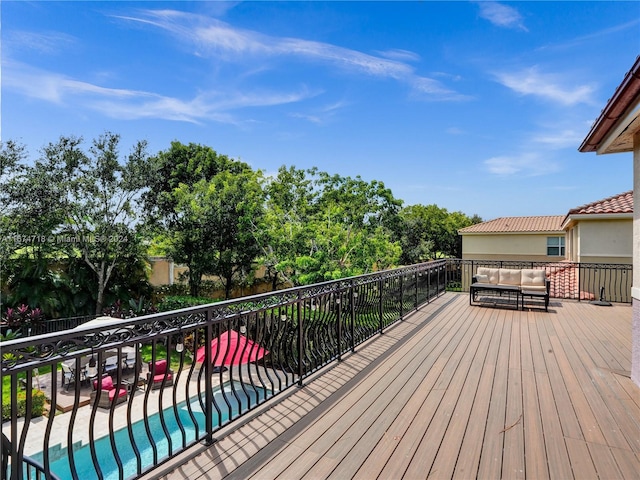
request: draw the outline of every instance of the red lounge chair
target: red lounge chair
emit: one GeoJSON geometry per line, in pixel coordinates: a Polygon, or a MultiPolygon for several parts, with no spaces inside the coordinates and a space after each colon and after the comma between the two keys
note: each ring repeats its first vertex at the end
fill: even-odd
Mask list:
{"type": "Polygon", "coordinates": [[[149,363],[149,371],[147,375],[147,385],[154,389],[173,385],[173,371],[168,366],[167,360],[159,360],[154,363],[149,363]]]}
{"type": "Polygon", "coordinates": [[[126,387],[121,385],[119,386],[113,384],[112,376],[103,376],[100,385],[97,380],[92,381],[94,390],[91,394],[90,398],[93,405],[98,395],[99,390],[100,394],[98,406],[104,408],[110,408],[112,403],[118,404],[126,401],[128,397],[128,392],[126,387]]]}

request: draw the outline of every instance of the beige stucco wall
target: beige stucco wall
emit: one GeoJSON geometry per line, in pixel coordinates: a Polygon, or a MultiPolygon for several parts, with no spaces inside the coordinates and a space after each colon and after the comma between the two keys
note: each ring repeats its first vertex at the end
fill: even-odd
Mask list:
{"type": "Polygon", "coordinates": [[[518,260],[551,262],[564,260],[564,256],[547,256],[547,236],[562,236],[563,234],[544,233],[546,234],[484,234],[462,235],[462,245],[463,259],[495,260],[518,260]]]}
{"type": "Polygon", "coordinates": [[[578,232],[579,242],[576,261],[584,263],[594,262],[599,263],[632,263],[633,257],[633,222],[629,219],[621,219],[617,220],[583,220],[579,222],[576,228],[578,232]]]}

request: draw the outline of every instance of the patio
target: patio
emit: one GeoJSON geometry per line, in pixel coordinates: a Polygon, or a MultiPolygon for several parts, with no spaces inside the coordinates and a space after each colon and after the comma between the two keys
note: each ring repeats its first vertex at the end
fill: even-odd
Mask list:
{"type": "Polygon", "coordinates": [[[540,309],[522,310],[469,306],[468,294],[447,293],[358,348],[357,352],[328,367],[283,398],[278,397],[244,421],[218,433],[218,441],[211,446],[197,445],[142,478],[187,479],[359,478],[364,479],[484,478],[636,479],[640,468],[640,390],[630,381],[631,341],[631,305],[623,304],[603,307],[581,302],[552,299],[547,313],[540,309]]]}

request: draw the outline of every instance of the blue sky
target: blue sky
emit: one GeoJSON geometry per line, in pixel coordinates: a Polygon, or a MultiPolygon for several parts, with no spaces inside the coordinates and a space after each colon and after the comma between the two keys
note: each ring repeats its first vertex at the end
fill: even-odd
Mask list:
{"type": "Polygon", "coordinates": [[[315,166],[330,173],[381,181],[407,204],[433,204],[488,220],[502,216],[565,214],[571,208],[632,189],[632,153],[601,156],[576,151],[593,123],[640,52],[640,2],[269,2],[247,2],[1,1],[2,31],[2,140],[19,140],[36,155],[40,148],[64,135],[82,136],[87,142],[108,130],[120,134],[122,155],[138,140],[148,140],[150,154],[167,149],[172,141],[201,143],[270,174],[284,164],[306,169],[315,166]]]}

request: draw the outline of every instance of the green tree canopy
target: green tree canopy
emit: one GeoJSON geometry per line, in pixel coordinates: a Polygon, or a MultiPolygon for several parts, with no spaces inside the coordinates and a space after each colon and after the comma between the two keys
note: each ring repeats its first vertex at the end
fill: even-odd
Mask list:
{"type": "Polygon", "coordinates": [[[392,241],[389,225],[393,225],[401,204],[380,181],[366,182],[359,177],[352,178],[320,172],[316,169],[304,170],[283,166],[267,185],[267,210],[261,243],[264,263],[275,287],[277,279],[281,277],[295,284],[305,284],[365,273],[397,264],[400,253],[399,244],[392,241]]]}
{"type": "MultiPolygon", "coordinates": [[[[95,313],[101,313],[104,305],[105,295],[116,268],[124,257],[141,256],[141,239],[134,230],[140,214],[135,207],[148,182],[148,159],[145,142],[138,142],[126,158],[119,157],[119,136],[108,132],[93,141],[87,153],[82,147],[83,139],[71,136],[63,137],[45,146],[37,160],[30,162],[25,157],[20,159],[22,163],[13,162],[13,175],[5,181],[12,210],[14,237],[20,240],[14,247],[13,254],[21,260],[17,267],[21,272],[32,271],[31,280],[39,277],[52,290],[56,289],[56,283],[41,278],[59,275],[64,269],[63,264],[70,269],[74,258],[80,258],[95,276],[95,313]],[[35,263],[32,268],[23,262],[31,258],[35,263]]],[[[23,290],[28,279],[16,274],[10,281],[21,278],[22,287],[13,284],[13,291],[23,290]]],[[[78,290],[73,283],[74,272],[67,271],[70,290],[78,290]]]]}
{"type": "Polygon", "coordinates": [[[406,265],[444,257],[461,257],[461,241],[457,230],[482,221],[478,216],[469,217],[461,212],[455,212],[449,213],[446,208],[441,208],[434,204],[425,206],[419,204],[405,207],[400,213],[401,222],[399,230],[400,241],[402,248],[402,263],[406,265]]]}
{"type": "Polygon", "coordinates": [[[204,275],[217,275],[224,279],[226,297],[230,295],[233,280],[236,275],[249,272],[256,257],[259,252],[255,229],[261,222],[264,208],[263,191],[261,185],[261,173],[253,171],[247,164],[218,154],[209,147],[191,144],[186,146],[174,141],[170,149],[157,155],[154,160],[154,183],[146,198],[146,206],[150,221],[157,231],[162,231],[166,239],[167,253],[176,262],[185,264],[189,270],[190,294],[198,297],[204,275]]]}

